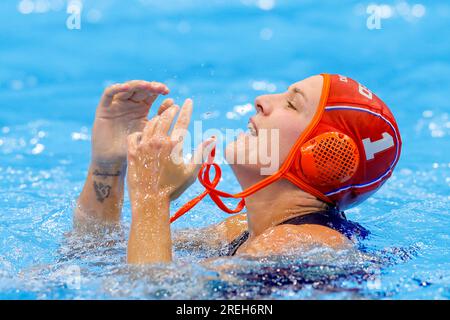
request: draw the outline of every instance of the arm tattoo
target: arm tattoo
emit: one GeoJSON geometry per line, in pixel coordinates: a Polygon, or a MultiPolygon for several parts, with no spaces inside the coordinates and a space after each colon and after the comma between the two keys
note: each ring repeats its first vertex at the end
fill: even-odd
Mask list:
{"type": "Polygon", "coordinates": [[[103,178],[110,177],[117,177],[121,175],[122,174],[121,171],[118,170],[116,173],[100,172],[99,170],[95,170],[93,173],[94,176],[99,176],[103,178]]]}
{"type": "Polygon", "coordinates": [[[98,184],[95,180],[94,183],[94,189],[96,193],[97,199],[99,202],[103,203],[105,199],[109,197],[111,192],[111,186],[109,185],[104,184],[100,182],[98,184]]]}

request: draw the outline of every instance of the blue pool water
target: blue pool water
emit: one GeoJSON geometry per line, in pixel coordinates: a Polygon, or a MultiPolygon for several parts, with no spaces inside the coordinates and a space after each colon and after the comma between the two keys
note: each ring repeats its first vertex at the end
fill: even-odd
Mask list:
{"type": "MultiPolygon", "coordinates": [[[[168,298],[393,299],[450,299],[450,126],[448,94],[450,90],[450,4],[446,1],[428,1],[410,2],[385,0],[382,9],[381,29],[369,30],[366,24],[368,1],[258,0],[84,1],[80,31],[66,28],[66,1],[50,0],[0,1],[0,299],[168,298]],[[71,237],[72,208],[83,184],[90,157],[90,136],[95,107],[103,88],[110,83],[132,79],[158,80],[168,84],[176,101],[192,96],[196,105],[193,119],[203,121],[204,128],[245,128],[248,116],[235,113],[235,107],[250,103],[260,94],[283,90],[291,83],[320,72],[345,74],[362,82],[386,101],[396,116],[404,142],[402,157],[393,176],[378,193],[359,207],[348,211],[348,217],[372,230],[372,236],[363,243],[364,251],[334,253],[318,249],[296,258],[288,257],[257,261],[234,259],[216,262],[229,267],[220,274],[200,263],[209,252],[191,252],[178,247],[175,262],[171,267],[157,266],[141,269],[130,268],[125,263],[126,235],[130,220],[130,202],[125,202],[123,231],[104,235],[100,246],[95,239],[71,237]],[[277,275],[268,280],[267,274],[277,275]]],[[[200,227],[219,221],[225,217],[210,201],[206,202],[178,221],[173,228],[200,227]]],[[[225,168],[223,185],[230,191],[239,189],[229,169],[225,168]]],[[[200,191],[200,186],[195,185],[173,205],[173,210],[200,191]]]]}

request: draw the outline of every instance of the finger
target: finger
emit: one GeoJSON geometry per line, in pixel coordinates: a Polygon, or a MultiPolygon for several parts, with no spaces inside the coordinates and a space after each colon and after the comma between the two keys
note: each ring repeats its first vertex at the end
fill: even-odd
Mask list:
{"type": "Polygon", "coordinates": [[[130,87],[134,88],[138,90],[144,90],[154,94],[165,94],[169,93],[169,91],[166,85],[162,83],[158,82],[150,82],[142,80],[132,80],[127,82],[130,86],[130,87]]]}
{"type": "Polygon", "coordinates": [[[149,106],[151,106],[158,97],[158,95],[156,94],[152,94],[148,96],[144,101],[145,104],[149,106]]]}
{"type": "Polygon", "coordinates": [[[151,99],[154,101],[159,94],[164,94],[169,90],[165,85],[160,83],[136,80],[134,81],[130,81],[130,85],[134,88],[134,94],[128,99],[136,103],[144,102],[149,105],[146,100],[151,99]]]}
{"type": "MultiPolygon", "coordinates": [[[[158,94],[151,94],[145,99],[144,103],[148,105],[152,105],[157,98],[158,98],[158,94]]],[[[164,93],[163,95],[165,95],[164,93]]]]}
{"type": "Polygon", "coordinates": [[[135,132],[135,133],[128,135],[127,140],[128,144],[128,148],[129,152],[134,152],[137,148],[142,137],[142,133],[140,132],[135,132]]]}
{"type": "Polygon", "coordinates": [[[196,149],[191,161],[191,170],[193,171],[197,171],[203,163],[207,161],[212,151],[216,144],[216,139],[215,137],[212,137],[199,144],[198,148],[196,149]]]}
{"type": "Polygon", "coordinates": [[[135,80],[126,82],[130,87],[130,90],[127,91],[118,95],[117,98],[121,100],[126,100],[130,99],[133,95],[139,91],[143,90],[143,88],[145,81],[142,81],[142,83],[138,80],[135,80]]]}
{"type": "Polygon", "coordinates": [[[139,95],[147,95],[143,99],[135,100],[137,101],[150,99],[152,104],[159,94],[165,95],[169,93],[169,90],[166,85],[158,82],[151,82],[140,80],[133,80],[126,83],[130,86],[130,91],[129,91],[118,96],[122,100],[127,100],[131,98],[139,92],[143,92],[139,95]]]}
{"type": "Polygon", "coordinates": [[[185,102],[182,107],[177,120],[174,126],[171,137],[171,140],[176,141],[182,142],[183,141],[188,129],[193,109],[193,103],[191,99],[186,99],[185,102]]]}
{"type": "Polygon", "coordinates": [[[149,97],[148,91],[138,90],[133,93],[133,95],[128,99],[130,100],[137,103],[141,103],[149,97]]]}
{"type": "Polygon", "coordinates": [[[132,89],[128,90],[130,91],[119,93],[116,97],[118,98],[116,99],[123,100],[127,100],[134,94],[134,90],[132,89]]]}
{"type": "Polygon", "coordinates": [[[174,100],[170,98],[168,98],[164,100],[160,107],[158,111],[158,115],[160,115],[166,110],[172,106],[174,105],[174,100]]]}
{"type": "Polygon", "coordinates": [[[110,86],[105,89],[102,98],[102,104],[105,106],[109,106],[111,103],[114,97],[115,96],[121,93],[128,91],[131,87],[127,84],[115,84],[110,86]]]}
{"type": "Polygon", "coordinates": [[[175,105],[168,109],[160,116],[155,128],[154,135],[166,136],[172,125],[174,119],[179,109],[179,106],[175,105]]]}
{"type": "Polygon", "coordinates": [[[148,97],[144,100],[145,104],[151,106],[160,94],[165,95],[166,95],[170,92],[167,86],[161,83],[157,82],[149,82],[151,83],[146,83],[146,89],[148,93],[148,97]]]}
{"type": "Polygon", "coordinates": [[[154,82],[145,82],[144,87],[145,85],[145,89],[152,93],[166,95],[170,92],[168,88],[165,84],[158,82],[152,81],[154,82]]]}
{"type": "Polygon", "coordinates": [[[148,121],[147,123],[145,127],[144,127],[142,139],[147,140],[154,134],[155,127],[158,122],[160,117],[158,116],[157,116],[148,121]]]}

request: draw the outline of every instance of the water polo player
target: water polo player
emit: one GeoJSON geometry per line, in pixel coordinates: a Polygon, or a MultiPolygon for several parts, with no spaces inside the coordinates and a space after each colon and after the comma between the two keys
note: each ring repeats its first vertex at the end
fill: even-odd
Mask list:
{"type": "Polygon", "coordinates": [[[286,92],[260,96],[255,101],[256,113],[249,122],[249,133],[241,135],[226,148],[225,155],[243,191],[235,195],[219,190],[220,167],[210,161],[201,165],[201,159],[213,149],[214,139],[208,139],[198,148],[191,164],[173,162],[174,149],[183,138],[190,121],[193,101],[187,100],[180,109],[168,98],[163,103],[156,117],[147,121],[148,110],[159,94],[168,94],[168,88],[163,84],[138,81],[115,85],[106,89],[97,111],[92,137],[92,160],[86,183],[79,198],[74,219],[76,229],[87,230],[94,227],[115,225],[119,222],[123,199],[125,173],[128,166],[128,185],[132,211],[132,221],[128,245],[128,262],[140,264],[172,261],[172,246],[188,240],[217,250],[217,255],[249,255],[254,256],[283,254],[318,246],[325,246],[338,249],[352,247],[358,239],[367,236],[368,231],[358,224],[347,220],[343,211],[362,202],[379,189],[391,175],[401,153],[401,139],[395,119],[389,109],[375,94],[359,83],[345,76],[324,74],[305,79],[290,86],[286,92]],[[186,213],[208,195],[223,211],[236,214],[218,224],[195,231],[175,233],[172,240],[170,223],[186,213]],[[234,160],[241,155],[258,154],[258,141],[263,130],[277,130],[279,139],[278,156],[281,164],[276,172],[268,176],[261,173],[262,162],[242,163],[234,160]],[[197,175],[206,191],[189,202],[170,218],[169,207],[171,201],[176,198],[194,182],[197,175]],[[239,199],[236,208],[229,208],[222,200],[229,198],[239,199]]]}

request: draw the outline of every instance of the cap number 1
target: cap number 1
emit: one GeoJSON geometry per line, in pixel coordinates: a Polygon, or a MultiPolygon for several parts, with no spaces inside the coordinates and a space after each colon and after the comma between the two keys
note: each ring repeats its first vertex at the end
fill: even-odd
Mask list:
{"type": "Polygon", "coordinates": [[[384,151],[394,146],[394,142],[392,136],[386,132],[382,133],[383,138],[382,139],[372,142],[371,142],[370,138],[363,139],[362,142],[363,143],[366,155],[366,159],[369,160],[374,159],[374,155],[377,153],[384,151]]]}

